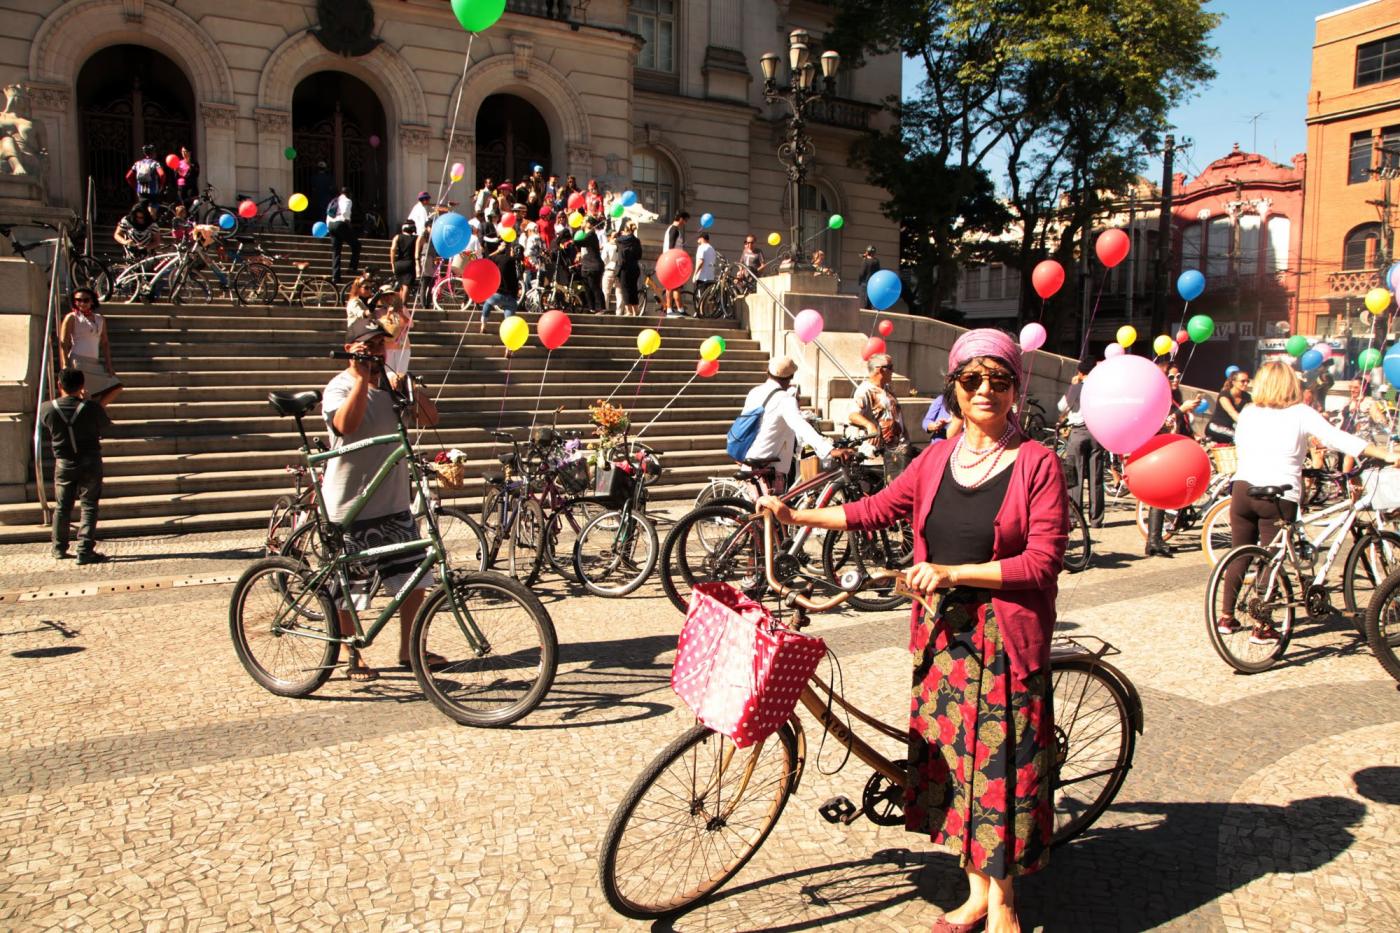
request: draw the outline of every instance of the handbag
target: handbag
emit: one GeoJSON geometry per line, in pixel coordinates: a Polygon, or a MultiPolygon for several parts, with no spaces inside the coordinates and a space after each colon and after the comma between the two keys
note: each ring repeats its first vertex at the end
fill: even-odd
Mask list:
{"type": "Polygon", "coordinates": [[[697,583],[692,592],[687,617],[679,639],[671,681],[673,690],[702,724],[731,739],[740,749],[760,741],[779,729],[792,714],[802,691],[828,649],[822,639],[776,625],[770,613],[761,605],[725,583],[697,583]]]}

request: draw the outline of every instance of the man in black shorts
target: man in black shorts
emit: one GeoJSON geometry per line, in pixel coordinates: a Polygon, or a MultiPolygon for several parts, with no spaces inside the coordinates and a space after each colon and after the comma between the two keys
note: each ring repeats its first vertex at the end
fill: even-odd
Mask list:
{"type": "Polygon", "coordinates": [[[61,398],[44,404],[38,414],[39,420],[49,434],[55,461],[55,491],[56,503],[51,536],[53,556],[58,559],[68,558],[70,525],[75,499],[81,503],[81,518],[78,536],[77,563],[81,565],[105,562],[108,557],[95,551],[95,534],[103,477],[101,436],[112,424],[105,411],[110,394],[96,400],[86,399],[84,371],[71,368],[62,370],[59,382],[61,398]]]}

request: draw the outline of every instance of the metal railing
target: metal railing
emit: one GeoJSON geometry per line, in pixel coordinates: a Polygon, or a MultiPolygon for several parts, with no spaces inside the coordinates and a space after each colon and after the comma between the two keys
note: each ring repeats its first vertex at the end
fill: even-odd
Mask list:
{"type": "MultiPolygon", "coordinates": [[[[753,270],[742,264],[737,266],[770,301],[773,310],[770,316],[770,352],[776,352],[779,345],[779,333],[780,311],[790,321],[795,320],[796,315],[792,312],[773,290],[766,285],[753,270]]],[[[817,366],[814,375],[814,383],[819,393],[821,384],[820,371],[821,357],[825,357],[837,371],[854,386],[858,386],[861,381],[850,374],[840,361],[817,339],[810,344],[818,350],[817,366]]],[[[781,328],[781,344],[783,355],[787,355],[787,341],[792,332],[789,328],[781,328]]]]}
{"type": "Polygon", "coordinates": [[[845,98],[827,98],[811,103],[810,118],[815,122],[831,126],[863,131],[869,129],[871,118],[880,109],[877,105],[845,98]]]}
{"type": "Polygon", "coordinates": [[[568,21],[573,5],[572,0],[507,0],[506,9],[509,12],[561,21],[568,21]]]}
{"type": "Polygon", "coordinates": [[[43,525],[51,521],[43,466],[42,445],[43,433],[39,413],[45,402],[55,397],[52,356],[56,318],[61,297],[60,280],[67,280],[67,265],[70,251],[69,228],[65,221],[57,224],[57,234],[53,241],[53,259],[50,271],[49,291],[46,304],[44,330],[37,381],[32,453],[34,458],[36,493],[43,525]]]}

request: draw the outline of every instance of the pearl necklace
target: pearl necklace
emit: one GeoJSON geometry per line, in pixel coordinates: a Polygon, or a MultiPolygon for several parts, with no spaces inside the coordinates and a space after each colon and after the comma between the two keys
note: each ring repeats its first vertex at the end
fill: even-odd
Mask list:
{"type": "Polygon", "coordinates": [[[984,483],[995,471],[1014,433],[1014,424],[1008,421],[1007,427],[993,445],[981,449],[973,448],[966,443],[966,433],[960,435],[951,460],[954,478],[964,488],[976,488],[984,483]],[[974,469],[990,459],[988,465],[975,480],[967,478],[974,469]],[[964,449],[976,455],[970,463],[961,462],[964,449]]]}

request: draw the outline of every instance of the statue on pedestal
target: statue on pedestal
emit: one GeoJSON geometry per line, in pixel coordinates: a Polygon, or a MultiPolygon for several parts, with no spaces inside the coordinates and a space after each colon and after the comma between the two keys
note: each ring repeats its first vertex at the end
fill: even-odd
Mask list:
{"type": "Polygon", "coordinates": [[[32,120],[27,88],[19,83],[4,87],[5,105],[0,114],[0,175],[28,176],[35,184],[42,184],[44,164],[47,157],[43,125],[32,120]]]}

